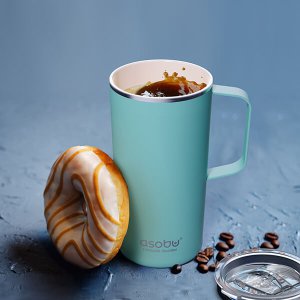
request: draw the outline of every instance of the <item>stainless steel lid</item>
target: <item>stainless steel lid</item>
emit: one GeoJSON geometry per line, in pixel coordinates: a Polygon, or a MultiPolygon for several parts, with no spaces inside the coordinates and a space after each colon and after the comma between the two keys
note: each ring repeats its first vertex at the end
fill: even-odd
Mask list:
{"type": "Polygon", "coordinates": [[[272,250],[252,249],[234,253],[223,259],[217,267],[215,275],[215,279],[220,289],[221,293],[231,299],[245,300],[268,299],[276,300],[289,299],[300,299],[300,259],[296,256],[280,251],[272,250]]]}

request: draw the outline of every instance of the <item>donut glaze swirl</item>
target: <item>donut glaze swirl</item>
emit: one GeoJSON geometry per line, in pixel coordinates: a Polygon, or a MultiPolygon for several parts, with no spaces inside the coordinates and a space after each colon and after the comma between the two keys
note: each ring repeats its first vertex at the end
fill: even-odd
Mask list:
{"type": "Polygon", "coordinates": [[[68,149],[58,157],[51,170],[44,193],[45,216],[47,223],[47,229],[55,246],[64,258],[68,261],[83,268],[92,268],[109,261],[115,256],[120,248],[128,227],[129,215],[129,203],[127,186],[119,170],[110,157],[99,149],[88,146],[76,146],[68,149]]]}

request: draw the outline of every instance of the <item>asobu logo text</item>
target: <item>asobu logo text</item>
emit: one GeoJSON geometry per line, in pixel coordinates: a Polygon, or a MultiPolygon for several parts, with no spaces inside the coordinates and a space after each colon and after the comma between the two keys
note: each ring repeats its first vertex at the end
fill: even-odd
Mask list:
{"type": "Polygon", "coordinates": [[[172,248],[177,248],[179,245],[182,238],[181,238],[177,240],[161,240],[157,241],[149,240],[140,240],[140,244],[142,247],[151,248],[158,248],[156,249],[165,248],[165,249],[172,248]]]}

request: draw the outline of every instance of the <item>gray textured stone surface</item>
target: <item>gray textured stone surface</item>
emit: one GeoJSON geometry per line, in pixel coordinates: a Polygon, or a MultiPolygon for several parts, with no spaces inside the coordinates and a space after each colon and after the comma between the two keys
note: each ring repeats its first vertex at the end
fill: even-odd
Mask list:
{"type": "MultiPolygon", "coordinates": [[[[218,299],[213,274],[200,275],[193,261],[185,265],[181,274],[174,276],[166,269],[151,269],[136,265],[119,256],[107,265],[91,271],[79,270],[64,262],[53,247],[45,228],[42,193],[51,166],[58,154],[70,146],[88,144],[98,146],[109,154],[112,153],[107,78],[115,67],[135,60],[164,57],[191,61],[212,70],[216,83],[238,86],[248,91],[253,104],[253,117],[248,166],[242,174],[208,183],[204,235],[204,246],[212,244],[221,230],[231,230],[236,236],[237,250],[255,246],[261,242],[265,231],[274,230],[280,234],[283,250],[300,256],[300,200],[300,144],[299,140],[300,122],[299,70],[300,36],[299,1],[202,1],[187,1],[184,5],[177,1],[152,1],[146,5],[141,1],[84,1],[1,1],[0,6],[0,299],[218,299]]],[[[221,98],[214,98],[210,150],[210,164],[214,165],[231,161],[240,155],[245,108],[235,101],[221,98]]]]}

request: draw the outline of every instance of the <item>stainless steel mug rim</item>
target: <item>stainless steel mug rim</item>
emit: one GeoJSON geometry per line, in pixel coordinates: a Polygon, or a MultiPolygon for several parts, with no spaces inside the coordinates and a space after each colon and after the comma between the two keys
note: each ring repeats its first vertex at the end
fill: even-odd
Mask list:
{"type": "Polygon", "coordinates": [[[138,101],[144,102],[167,103],[184,101],[196,98],[210,91],[212,87],[213,83],[213,77],[211,73],[205,68],[195,64],[189,62],[177,60],[163,59],[152,59],[150,60],[144,60],[132,62],[121,66],[116,69],[110,74],[109,79],[110,87],[117,93],[127,98],[138,101]],[[119,88],[115,83],[113,79],[115,74],[128,66],[145,62],[151,62],[155,62],[160,61],[171,62],[175,62],[179,63],[192,65],[196,67],[201,69],[209,74],[210,80],[205,88],[197,92],[190,94],[181,96],[165,97],[148,97],[132,94],[124,90],[119,88]]]}

